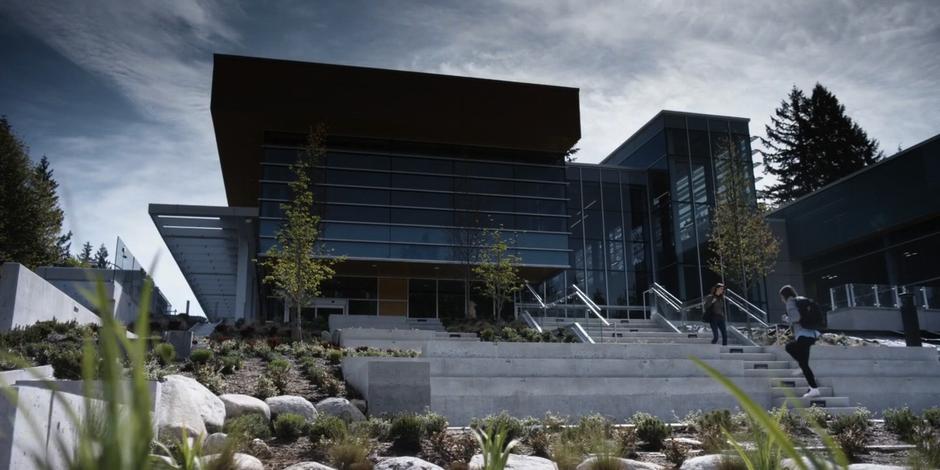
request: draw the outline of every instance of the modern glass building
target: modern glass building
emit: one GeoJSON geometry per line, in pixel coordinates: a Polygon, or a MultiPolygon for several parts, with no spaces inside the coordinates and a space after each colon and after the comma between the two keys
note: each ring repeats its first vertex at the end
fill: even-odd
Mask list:
{"type": "Polygon", "coordinates": [[[290,199],[291,164],[302,150],[309,127],[322,122],[327,128],[326,154],[316,166],[313,185],[325,249],[345,258],[310,309],[329,313],[454,317],[470,314],[482,317],[493,315],[491,304],[479,294],[469,270],[484,230],[499,228],[520,260],[520,275],[547,301],[564,298],[575,284],[613,317],[642,309],[644,293],[655,280],[683,299],[692,300],[719,278],[705,268],[710,215],[730,161],[750,161],[748,119],[662,111],[598,164],[568,162],[565,155],[580,139],[578,89],[344,66],[217,55],[213,74],[212,111],[229,208],[152,205],[150,213],[206,312],[217,318],[273,319],[284,314],[283,303],[273,290],[259,282],[264,273],[255,261],[273,245],[283,217],[280,205],[290,199]]]}

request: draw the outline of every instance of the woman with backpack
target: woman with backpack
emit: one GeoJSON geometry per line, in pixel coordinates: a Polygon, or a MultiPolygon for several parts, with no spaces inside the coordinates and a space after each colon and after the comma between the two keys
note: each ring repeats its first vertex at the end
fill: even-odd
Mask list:
{"type": "Polygon", "coordinates": [[[725,300],[724,296],[725,286],[721,283],[717,283],[712,287],[709,295],[704,300],[703,307],[704,317],[710,325],[713,336],[712,344],[718,343],[718,336],[720,331],[723,346],[727,346],[727,335],[725,311],[725,300]]]}
{"type": "Polygon", "coordinates": [[[809,365],[810,349],[821,334],[817,329],[813,328],[818,321],[818,308],[812,300],[804,297],[799,297],[793,287],[789,285],[785,285],[780,289],[779,294],[786,307],[786,313],[783,320],[788,322],[793,333],[794,340],[787,343],[785,349],[797,362],[809,386],[809,390],[804,394],[803,398],[819,397],[820,393],[814,374],[809,365]]]}

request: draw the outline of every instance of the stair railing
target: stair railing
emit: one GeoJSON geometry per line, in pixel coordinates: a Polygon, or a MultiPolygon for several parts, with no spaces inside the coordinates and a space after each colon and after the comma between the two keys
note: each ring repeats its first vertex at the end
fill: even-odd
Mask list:
{"type": "Polygon", "coordinates": [[[759,316],[759,321],[765,326],[767,325],[768,315],[766,311],[760,308],[733,290],[726,288],[725,289],[726,298],[734,299],[738,304],[742,304],[748,307],[748,309],[741,308],[748,311],[748,313],[753,313],[751,316],[755,318],[759,316]]]}
{"type": "Polygon", "coordinates": [[[573,322],[570,326],[575,335],[580,339],[582,343],[596,344],[594,339],[590,336],[578,322],[573,322]]]}
{"type": "MultiPolygon", "coordinates": [[[[647,307],[647,296],[653,294],[654,302],[650,304],[653,310],[649,317],[653,319],[660,319],[665,323],[668,328],[677,333],[681,332],[660,308],[656,300],[660,301],[670,308],[674,313],[676,317],[681,316],[683,309],[679,300],[662,286],[654,282],[648,290],[643,293],[643,298],[644,310],[648,312],[651,311],[647,307]]],[[[677,320],[680,318],[673,318],[677,320]]]]}

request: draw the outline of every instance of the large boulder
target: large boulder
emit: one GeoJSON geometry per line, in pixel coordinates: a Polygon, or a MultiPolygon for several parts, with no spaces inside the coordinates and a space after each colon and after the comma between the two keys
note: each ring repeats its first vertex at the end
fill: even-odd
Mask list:
{"type": "Polygon", "coordinates": [[[887,465],[866,463],[850,464],[848,468],[850,470],[905,470],[909,467],[891,465],[887,465]]]}
{"type": "MultiPolygon", "coordinates": [[[[239,453],[235,453],[233,457],[234,466],[228,467],[232,470],[264,470],[264,465],[260,460],[250,455],[239,453]]],[[[200,460],[203,466],[207,467],[211,466],[213,462],[219,458],[222,454],[212,454],[201,457],[200,460]]]]}
{"type": "MultiPolygon", "coordinates": [[[[656,464],[621,458],[616,459],[619,463],[619,470],[663,470],[662,466],[656,464]]],[[[596,457],[590,457],[577,466],[575,470],[589,470],[594,467],[596,457]]]]}
{"type": "Polygon", "coordinates": [[[338,417],[342,419],[348,423],[366,420],[365,415],[345,398],[340,398],[334,397],[322,400],[316,404],[315,408],[320,413],[338,417]]]}
{"type": "Polygon", "coordinates": [[[415,457],[390,457],[392,458],[383,459],[374,466],[374,470],[443,470],[442,467],[415,457]]]}
{"type": "Polygon", "coordinates": [[[211,454],[218,454],[223,452],[227,444],[227,434],[219,432],[211,434],[205,438],[202,448],[204,454],[208,455],[211,454]]]}
{"type": "Polygon", "coordinates": [[[284,470],[335,470],[335,469],[326,465],[316,462],[302,462],[290,466],[283,469],[284,470]]]}
{"type": "Polygon", "coordinates": [[[685,460],[679,470],[716,470],[720,468],[721,462],[723,456],[719,454],[711,454],[690,458],[685,460]]]}
{"type": "Polygon", "coordinates": [[[180,375],[168,375],[162,384],[156,412],[156,422],[159,435],[164,436],[179,436],[184,429],[191,436],[203,435],[209,432],[220,430],[226,418],[226,408],[223,402],[207,388],[194,379],[180,375]]]}
{"type": "MultiPolygon", "coordinates": [[[[550,460],[544,458],[533,456],[527,456],[515,454],[510,454],[505,467],[506,470],[557,470],[557,464],[550,460]]],[[[471,469],[479,469],[483,467],[483,457],[480,453],[472,457],[469,465],[471,469]]]]}
{"type": "Polygon", "coordinates": [[[264,401],[248,395],[238,394],[224,394],[219,396],[225,407],[226,415],[227,419],[235,418],[249,414],[258,414],[263,416],[269,421],[271,417],[271,411],[268,405],[264,401]]]}
{"type": "Polygon", "coordinates": [[[317,418],[318,413],[314,405],[305,398],[297,396],[284,395],[282,396],[277,396],[266,399],[265,402],[269,407],[272,417],[275,417],[280,414],[291,413],[303,416],[308,421],[313,421],[317,418]]]}

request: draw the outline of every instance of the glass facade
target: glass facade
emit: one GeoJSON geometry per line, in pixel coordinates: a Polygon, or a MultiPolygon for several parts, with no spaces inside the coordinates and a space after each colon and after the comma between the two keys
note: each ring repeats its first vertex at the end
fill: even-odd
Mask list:
{"type": "MultiPolygon", "coordinates": [[[[735,159],[749,163],[751,158],[750,139],[746,119],[723,119],[690,114],[672,113],[662,113],[607,159],[625,167],[639,167],[645,169],[649,180],[651,241],[655,280],[683,300],[699,299],[711,285],[719,281],[720,277],[706,268],[709,259],[714,256],[707,247],[711,216],[717,198],[724,190],[729,166],[735,159]],[[644,138],[646,142],[631,142],[637,138],[644,138]]],[[[756,286],[748,297],[760,299],[760,288],[756,286]]],[[[748,189],[756,201],[753,178],[748,189]]]]}
{"type": "MultiPolygon", "coordinates": [[[[625,316],[643,304],[643,295],[654,279],[684,300],[699,298],[705,287],[719,279],[707,270],[709,219],[732,159],[751,160],[747,121],[663,112],[600,164],[566,163],[552,160],[454,158],[430,155],[370,152],[331,148],[315,170],[314,189],[322,221],[322,240],[327,249],[352,261],[461,265],[471,240],[480,236],[485,228],[501,228],[521,260],[521,268],[534,268],[527,280],[547,302],[563,299],[575,283],[611,316],[625,316]]],[[[322,297],[347,299],[349,313],[427,316],[464,316],[467,302],[479,317],[492,315],[492,304],[452,271],[440,276],[358,277],[341,274],[324,286],[322,297]]],[[[267,146],[261,166],[259,249],[262,254],[273,244],[283,216],[279,205],[289,199],[290,164],[296,159],[298,148],[267,146]]]]}
{"type": "MultiPolygon", "coordinates": [[[[563,165],[541,165],[406,155],[379,155],[356,152],[330,151],[317,169],[314,186],[316,200],[321,202],[322,238],[327,249],[348,259],[391,260],[457,263],[463,241],[479,237],[484,229],[501,228],[514,242],[514,250],[525,266],[566,267],[568,256],[565,171],[563,165]]],[[[267,148],[262,166],[263,179],[261,183],[259,245],[261,253],[272,246],[283,216],[279,205],[290,198],[287,182],[292,178],[289,165],[296,157],[297,149],[267,148]]]]}

